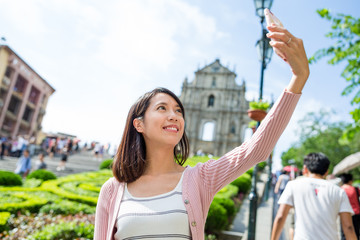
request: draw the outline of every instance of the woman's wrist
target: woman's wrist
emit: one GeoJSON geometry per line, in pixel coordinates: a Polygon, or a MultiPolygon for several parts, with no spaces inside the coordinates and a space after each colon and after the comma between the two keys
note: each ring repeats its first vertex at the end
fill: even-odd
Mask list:
{"type": "Polygon", "coordinates": [[[308,76],[299,76],[293,75],[290,82],[287,87],[286,86],[287,91],[298,94],[302,92],[303,89],[308,78],[308,76]]]}

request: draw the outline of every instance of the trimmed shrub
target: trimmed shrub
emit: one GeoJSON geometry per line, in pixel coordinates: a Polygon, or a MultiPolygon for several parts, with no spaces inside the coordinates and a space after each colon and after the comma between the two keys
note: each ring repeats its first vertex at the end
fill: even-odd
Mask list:
{"type": "Polygon", "coordinates": [[[251,177],[250,175],[245,173],[239,177],[230,184],[232,184],[238,187],[239,191],[239,192],[246,193],[250,190],[251,186],[251,177]]]}
{"type": "Polygon", "coordinates": [[[0,170],[0,185],[5,186],[21,186],[22,184],[22,179],[19,175],[9,171],[4,171],[0,170]]]}
{"type": "Polygon", "coordinates": [[[32,194],[28,194],[24,192],[13,192],[11,196],[19,198],[25,200],[21,202],[6,202],[0,205],[0,211],[7,211],[13,213],[15,213],[19,211],[23,212],[27,211],[34,212],[38,212],[40,208],[48,202],[48,200],[44,198],[36,196],[37,195],[32,194]]]}
{"type": "Polygon", "coordinates": [[[71,222],[63,222],[55,225],[51,224],[46,226],[40,231],[38,231],[28,237],[27,239],[32,240],[46,240],[69,239],[93,239],[94,225],[90,224],[83,223],[79,223],[75,221],[71,222]]]}
{"type": "Polygon", "coordinates": [[[258,170],[261,171],[266,167],[267,163],[265,160],[264,162],[262,162],[258,163],[258,170]]]}
{"type": "Polygon", "coordinates": [[[26,179],[23,185],[24,188],[35,188],[40,186],[42,182],[42,180],[40,179],[30,178],[32,179],[26,179]]]}
{"type": "Polygon", "coordinates": [[[227,198],[214,198],[213,202],[214,201],[215,201],[226,209],[227,213],[227,216],[231,218],[234,216],[235,216],[236,210],[235,204],[234,203],[231,199],[227,198]]]}
{"type": "Polygon", "coordinates": [[[9,228],[7,224],[9,219],[11,215],[11,213],[9,212],[0,212],[0,233],[6,230],[8,230],[8,228],[9,228]]]}
{"type": "Polygon", "coordinates": [[[222,205],[215,201],[213,201],[210,206],[205,226],[205,231],[210,232],[225,230],[229,223],[228,222],[227,212],[225,208],[222,205]]]}
{"type": "Polygon", "coordinates": [[[82,212],[86,214],[91,214],[95,213],[95,207],[90,206],[86,204],[71,201],[62,199],[60,199],[51,204],[44,205],[40,210],[40,213],[47,213],[62,214],[66,215],[70,214],[73,215],[77,213],[82,212]]]}
{"type": "Polygon", "coordinates": [[[229,198],[229,199],[237,195],[239,191],[238,187],[234,185],[229,184],[220,190],[215,196],[215,198],[229,198]]]}
{"type": "Polygon", "coordinates": [[[253,175],[254,167],[251,167],[250,169],[245,172],[251,176],[253,175]]]}
{"type": "Polygon", "coordinates": [[[109,160],[105,160],[100,164],[99,169],[99,170],[106,169],[110,169],[112,168],[113,160],[114,159],[107,159],[109,160]]]}
{"type": "Polygon", "coordinates": [[[33,179],[31,178],[39,179],[44,181],[56,179],[57,178],[55,174],[50,171],[42,169],[39,169],[34,171],[27,176],[27,179],[33,179]]]}

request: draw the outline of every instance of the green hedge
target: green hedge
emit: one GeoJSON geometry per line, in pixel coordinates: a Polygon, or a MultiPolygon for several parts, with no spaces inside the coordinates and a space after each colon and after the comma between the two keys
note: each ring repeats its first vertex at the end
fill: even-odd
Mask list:
{"type": "Polygon", "coordinates": [[[24,213],[26,211],[34,212],[38,212],[40,208],[48,202],[47,198],[40,197],[34,194],[30,194],[23,192],[13,192],[12,191],[11,196],[24,200],[20,202],[6,202],[1,204],[0,207],[0,212],[5,211],[12,212],[10,213],[15,213],[19,211],[24,213]]]}
{"type": "Polygon", "coordinates": [[[26,239],[31,240],[47,240],[70,239],[93,239],[94,227],[95,226],[91,224],[81,223],[75,221],[71,222],[64,222],[57,224],[56,225],[52,224],[46,226],[40,231],[38,231],[31,235],[26,239]]]}
{"type": "Polygon", "coordinates": [[[55,174],[50,171],[42,169],[38,169],[30,173],[27,177],[27,179],[39,179],[43,181],[52,180],[57,178],[55,174]]]}
{"type": "Polygon", "coordinates": [[[0,170],[0,185],[3,186],[21,186],[22,184],[22,179],[19,175],[12,172],[6,171],[4,171],[0,170]]]}
{"type": "Polygon", "coordinates": [[[11,213],[9,212],[0,212],[0,233],[6,230],[8,230],[8,228],[9,228],[7,224],[9,219],[11,215],[11,213]]]}
{"type": "Polygon", "coordinates": [[[234,217],[236,213],[236,209],[234,201],[228,198],[217,198],[215,197],[213,201],[217,202],[219,204],[225,208],[227,212],[227,216],[230,218],[234,217]]]}
{"type": "Polygon", "coordinates": [[[229,198],[229,199],[236,196],[238,194],[239,190],[239,188],[237,186],[229,184],[219,191],[215,196],[215,198],[229,198]]]}
{"type": "Polygon", "coordinates": [[[239,192],[246,193],[251,189],[251,176],[249,174],[245,173],[232,182],[231,184],[237,186],[239,190],[239,192]]]}
{"type": "Polygon", "coordinates": [[[259,163],[258,164],[258,170],[261,171],[266,167],[267,163],[268,162],[264,161],[259,163]]]}
{"type": "Polygon", "coordinates": [[[108,160],[104,160],[103,163],[102,161],[99,167],[99,170],[107,169],[111,169],[112,168],[113,160],[114,159],[106,159],[108,160]]]}
{"type": "Polygon", "coordinates": [[[60,199],[50,204],[47,204],[40,208],[42,209],[38,212],[43,213],[63,214],[66,215],[70,214],[73,215],[82,212],[86,214],[91,214],[95,213],[95,207],[87,205],[88,204],[79,203],[63,199],[60,199]]]}
{"type": "Polygon", "coordinates": [[[211,203],[206,222],[205,227],[205,231],[207,232],[211,232],[218,231],[226,229],[229,223],[228,221],[227,210],[220,204],[219,204],[216,200],[211,203]]]}

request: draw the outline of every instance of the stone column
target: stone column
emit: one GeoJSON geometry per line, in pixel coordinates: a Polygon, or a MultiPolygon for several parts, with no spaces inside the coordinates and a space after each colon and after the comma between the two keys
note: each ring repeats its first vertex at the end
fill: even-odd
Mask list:
{"type": "Polygon", "coordinates": [[[45,94],[41,94],[37,102],[36,107],[34,113],[32,117],[32,121],[31,122],[29,135],[32,136],[34,132],[36,127],[37,127],[37,121],[40,110],[40,109],[42,105],[41,102],[42,104],[43,99],[45,96],[45,94]]]}

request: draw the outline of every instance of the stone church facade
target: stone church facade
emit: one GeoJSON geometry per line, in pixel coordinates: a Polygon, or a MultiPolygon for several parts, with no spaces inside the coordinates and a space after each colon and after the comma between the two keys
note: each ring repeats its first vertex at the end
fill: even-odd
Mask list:
{"type": "Polygon", "coordinates": [[[195,79],[190,83],[186,78],[183,83],[182,90],[180,98],[185,108],[186,126],[186,131],[190,144],[190,154],[194,155],[202,153],[217,156],[222,156],[227,152],[240,145],[244,140],[245,131],[250,120],[246,113],[250,103],[245,98],[246,87],[244,81],[240,86],[235,82],[236,74],[221,64],[218,58],[214,62],[195,72],[195,79]]]}

